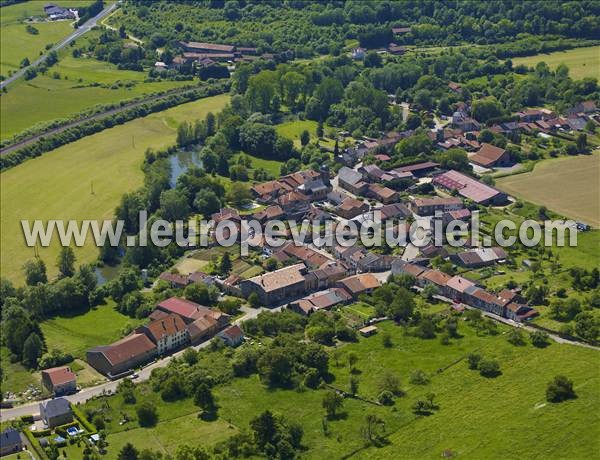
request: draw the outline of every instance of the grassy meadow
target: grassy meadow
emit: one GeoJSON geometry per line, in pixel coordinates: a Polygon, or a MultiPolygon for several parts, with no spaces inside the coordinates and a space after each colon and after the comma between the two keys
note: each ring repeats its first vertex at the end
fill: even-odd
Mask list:
{"type": "MultiPolygon", "coordinates": [[[[176,130],[172,123],[202,118],[210,111],[217,113],[229,100],[229,95],[220,95],[184,104],[171,109],[123,124],[61,147],[0,174],[1,208],[2,215],[0,244],[2,275],[19,284],[23,282],[22,265],[29,258],[33,257],[33,248],[26,247],[21,228],[20,219],[40,219],[45,222],[49,219],[110,219],[123,193],[137,188],[142,184],[143,174],[140,168],[145,150],[149,147],[157,149],[171,144],[175,141],[176,130]]],[[[57,274],[55,262],[60,246],[56,240],[47,248],[40,248],[41,256],[46,263],[50,277],[57,274]]],[[[97,256],[97,250],[89,239],[83,248],[75,248],[78,263],[92,262],[97,256]]]]}
{"type": "Polygon", "coordinates": [[[546,62],[551,69],[555,69],[558,65],[563,64],[567,65],[570,71],[569,74],[573,79],[581,79],[587,77],[594,77],[598,78],[600,74],[600,46],[595,46],[591,47],[585,47],[572,49],[564,51],[559,51],[546,54],[541,54],[525,57],[517,57],[512,59],[513,65],[517,65],[522,64],[533,67],[540,62],[546,62]]]}
{"type": "Polygon", "coordinates": [[[551,210],[574,219],[580,220],[597,228],[600,224],[600,199],[597,194],[600,187],[600,180],[597,173],[600,168],[600,154],[594,154],[585,156],[567,157],[548,160],[536,164],[532,172],[518,174],[497,179],[496,183],[497,187],[510,194],[539,205],[544,205],[551,210]]]}
{"type": "MultiPolygon", "coordinates": [[[[460,337],[443,346],[438,339],[425,340],[405,335],[403,329],[390,322],[380,323],[378,335],[340,346],[329,362],[335,388],[348,389],[351,375],[358,378],[358,395],[366,400],[346,399],[340,417],[326,422],[328,434],[324,434],[322,399],[327,390],[298,390],[270,389],[264,386],[256,375],[236,379],[214,390],[219,408],[218,419],[209,423],[198,418],[196,408],[190,399],[165,404],[145,383],[136,390],[138,401],[150,401],[158,408],[159,422],[154,428],[139,428],[135,419],[135,405],[125,405],[120,396],[97,399],[86,404],[83,409],[103,409],[107,423],[108,458],[113,458],[127,440],[140,448],[147,447],[171,454],[179,442],[195,443],[199,438],[206,448],[240,430],[247,430],[251,419],[266,409],[300,423],[304,430],[302,458],[439,458],[445,450],[464,458],[501,458],[510,452],[512,458],[530,458],[540,453],[547,458],[588,458],[600,449],[600,391],[600,377],[597,371],[597,351],[574,346],[552,344],[542,350],[529,345],[515,347],[506,341],[507,327],[500,325],[497,336],[480,336],[466,323],[459,321],[460,337]],[[564,374],[573,380],[578,398],[561,404],[546,403],[545,392],[547,383],[557,374],[564,374]],[[365,447],[361,431],[366,414],[375,414],[384,419],[387,440],[382,447],[365,447]],[[380,406],[368,402],[379,395],[381,382],[386,372],[397,376],[405,395],[396,399],[394,407],[380,406]],[[469,370],[464,358],[473,350],[500,362],[501,374],[495,378],[484,378],[476,371],[469,370]],[[430,416],[415,416],[411,409],[413,401],[433,392],[439,409],[430,416]],[[416,385],[409,382],[410,373],[418,369],[424,371],[431,380],[427,385],[416,385]],[[351,374],[346,358],[352,351],[358,358],[355,372],[351,374]],[[384,347],[382,337],[384,331],[391,335],[392,347],[384,347]],[[123,425],[117,424],[124,412],[131,421],[123,425]]],[[[202,354],[206,367],[218,369],[226,364],[221,354],[202,354]]]]}
{"type": "MultiPolygon", "coordinates": [[[[46,3],[41,1],[34,0],[0,8],[0,34],[1,38],[0,43],[0,74],[8,76],[10,71],[15,71],[19,69],[20,63],[26,57],[31,61],[38,57],[46,48],[47,44],[54,44],[65,38],[74,30],[70,21],[63,21],[31,23],[39,32],[35,35],[27,32],[24,20],[30,16],[45,17],[43,8],[46,3]]],[[[69,0],[59,5],[66,7],[75,7],[91,3],[91,1],[81,0],[69,0]]]]}
{"type": "Polygon", "coordinates": [[[39,123],[68,117],[99,104],[108,104],[170,89],[193,84],[191,82],[181,81],[143,82],[148,75],[144,72],[119,70],[116,65],[91,58],[75,58],[70,55],[65,55],[44,75],[40,75],[30,81],[20,80],[14,83],[8,89],[8,93],[0,96],[0,115],[3,121],[0,130],[0,139],[7,139],[39,123]],[[52,78],[56,71],[61,78],[52,78]]]}

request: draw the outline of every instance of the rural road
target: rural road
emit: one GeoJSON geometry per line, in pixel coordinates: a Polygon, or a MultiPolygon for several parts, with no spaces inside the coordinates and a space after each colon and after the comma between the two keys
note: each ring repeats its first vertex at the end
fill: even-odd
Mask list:
{"type": "Polygon", "coordinates": [[[28,67],[22,68],[17,71],[11,76],[0,83],[0,90],[14,81],[20,78],[29,67],[34,67],[45,61],[50,51],[57,51],[61,49],[77,38],[91,30],[100,20],[118,8],[118,1],[105,8],[97,15],[86,22],[83,25],[76,29],[67,37],[54,46],[45,54],[41,56],[33,62],[28,67]]]}
{"type": "MultiPolygon", "coordinates": [[[[92,398],[107,393],[115,392],[121,379],[119,380],[106,382],[95,386],[83,389],[77,393],[64,397],[73,404],[83,403],[92,398]]],[[[28,415],[35,415],[39,413],[39,403],[42,401],[37,401],[12,408],[0,410],[0,421],[2,422],[28,415]]],[[[137,383],[145,381],[149,379],[153,369],[160,368],[167,366],[172,359],[181,355],[186,350],[184,349],[151,363],[147,366],[137,372],[139,377],[133,381],[137,383]]],[[[268,311],[273,312],[281,310],[282,307],[271,309],[262,308],[258,309],[254,309],[242,306],[243,316],[232,322],[232,324],[240,324],[241,322],[256,318],[257,315],[263,311],[268,311]]],[[[211,341],[209,340],[191,348],[199,350],[208,346],[211,341]]]]}

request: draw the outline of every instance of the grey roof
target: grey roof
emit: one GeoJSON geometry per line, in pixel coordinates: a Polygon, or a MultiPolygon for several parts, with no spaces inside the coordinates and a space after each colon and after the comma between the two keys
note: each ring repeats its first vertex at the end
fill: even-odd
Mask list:
{"type": "Polygon", "coordinates": [[[13,428],[9,428],[5,430],[0,434],[0,443],[3,447],[7,446],[11,446],[20,445],[22,442],[19,431],[13,428]]]}
{"type": "Polygon", "coordinates": [[[50,418],[66,414],[71,413],[71,409],[68,401],[64,398],[57,398],[44,402],[40,403],[40,405],[44,405],[46,416],[50,418]]]}
{"type": "Polygon", "coordinates": [[[354,170],[344,166],[339,170],[338,175],[339,179],[347,183],[351,184],[355,184],[359,182],[363,179],[361,174],[354,170]]]}

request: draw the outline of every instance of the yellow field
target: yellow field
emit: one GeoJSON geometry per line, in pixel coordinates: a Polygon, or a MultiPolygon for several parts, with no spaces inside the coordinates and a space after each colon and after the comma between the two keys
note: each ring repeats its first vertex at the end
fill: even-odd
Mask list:
{"type": "Polygon", "coordinates": [[[563,64],[567,65],[570,70],[569,75],[575,79],[581,79],[585,77],[593,77],[600,78],[600,46],[578,48],[565,51],[560,51],[547,54],[540,54],[532,56],[516,58],[512,59],[513,65],[524,64],[528,66],[533,66],[542,61],[546,62],[551,69],[555,69],[558,65],[563,64]]]}
{"type": "Polygon", "coordinates": [[[547,160],[537,164],[532,172],[510,176],[496,180],[496,185],[501,189],[512,195],[540,205],[544,205],[551,210],[574,219],[580,220],[595,227],[600,227],[600,197],[598,192],[600,188],[600,154],[571,157],[547,160]]]}
{"type": "MultiPolygon", "coordinates": [[[[26,246],[19,220],[78,219],[110,219],[123,193],[137,188],[142,184],[143,176],[140,168],[145,150],[149,147],[159,149],[175,142],[177,122],[202,118],[210,111],[219,112],[229,100],[229,95],[220,95],[186,104],[112,128],[59,148],[4,172],[0,176],[1,215],[0,258],[1,275],[19,283],[23,281],[22,266],[25,261],[33,256],[33,249],[26,246]]],[[[55,261],[59,250],[59,244],[55,241],[49,248],[41,248],[41,256],[47,264],[49,275],[56,275],[55,261]]],[[[98,250],[89,241],[83,248],[76,248],[78,263],[93,261],[97,256],[98,250]]]]}

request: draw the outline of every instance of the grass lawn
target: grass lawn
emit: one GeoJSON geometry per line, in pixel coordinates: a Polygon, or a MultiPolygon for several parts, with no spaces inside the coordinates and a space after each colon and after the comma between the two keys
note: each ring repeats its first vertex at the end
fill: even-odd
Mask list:
{"type": "Polygon", "coordinates": [[[29,371],[21,363],[11,363],[9,357],[11,352],[3,345],[0,349],[0,364],[2,368],[2,372],[3,378],[0,385],[1,392],[6,393],[7,391],[16,392],[21,392],[27,389],[28,385],[33,384],[39,386],[40,382],[35,373],[29,371]]]}
{"type": "Polygon", "coordinates": [[[39,123],[68,117],[96,105],[111,103],[134,98],[138,96],[157,92],[192,84],[192,82],[142,82],[147,75],[142,72],[119,70],[115,65],[91,59],[80,58],[76,59],[67,55],[45,75],[41,75],[29,81],[20,80],[9,87],[7,93],[0,97],[1,114],[3,121],[0,135],[3,141],[39,123]],[[55,79],[50,76],[55,71],[60,73],[62,79],[55,79]],[[94,83],[100,83],[106,86],[95,86],[94,83]]]}
{"type": "MultiPolygon", "coordinates": [[[[149,147],[159,149],[175,142],[176,130],[168,125],[168,120],[177,121],[201,119],[210,111],[219,112],[229,100],[229,95],[220,95],[185,104],[112,128],[61,147],[4,172],[0,176],[1,206],[1,257],[2,275],[18,283],[23,282],[22,264],[33,255],[33,249],[27,247],[22,234],[20,220],[77,219],[110,219],[123,193],[137,188],[142,184],[143,174],[140,168],[145,150],[149,147]],[[90,194],[93,182],[94,195],[90,194]]],[[[40,249],[41,256],[46,263],[50,276],[56,275],[55,261],[60,248],[56,239],[49,247],[40,249]]],[[[83,248],[75,248],[78,263],[92,262],[97,256],[97,249],[88,239],[83,248]]]]}
{"type": "Polygon", "coordinates": [[[496,180],[496,186],[508,193],[540,205],[545,205],[551,210],[575,219],[581,220],[596,227],[600,226],[600,200],[598,196],[598,191],[600,187],[600,180],[598,173],[600,166],[600,154],[558,158],[537,163],[532,172],[505,177],[496,180]],[[557,186],[561,187],[558,191],[557,186]]]}
{"type": "MultiPolygon", "coordinates": [[[[70,21],[43,22],[32,24],[40,33],[34,35],[26,32],[26,24],[22,21],[30,16],[46,16],[43,9],[45,2],[35,0],[4,7],[1,8],[0,55],[0,73],[5,76],[9,76],[9,71],[15,71],[19,69],[20,62],[26,57],[31,61],[38,57],[40,53],[45,50],[46,45],[56,43],[69,35],[74,30],[70,21]]],[[[90,1],[70,0],[60,4],[64,7],[72,7],[84,5],[91,3],[90,1]]]]}
{"type": "Polygon", "coordinates": [[[544,61],[551,69],[555,69],[558,65],[563,64],[568,65],[570,72],[570,76],[575,79],[581,79],[585,77],[597,77],[600,73],[600,46],[577,48],[569,50],[553,52],[548,54],[541,54],[525,57],[517,57],[512,59],[514,66],[521,64],[534,67],[538,63],[544,61]]]}
{"type": "Polygon", "coordinates": [[[84,313],[80,313],[73,316],[58,316],[42,322],[41,326],[48,349],[57,349],[81,358],[85,358],[85,351],[92,347],[110,343],[118,339],[122,336],[121,330],[128,325],[137,326],[141,321],[121,314],[116,310],[114,301],[109,300],[106,305],[101,305],[84,313]]]}

